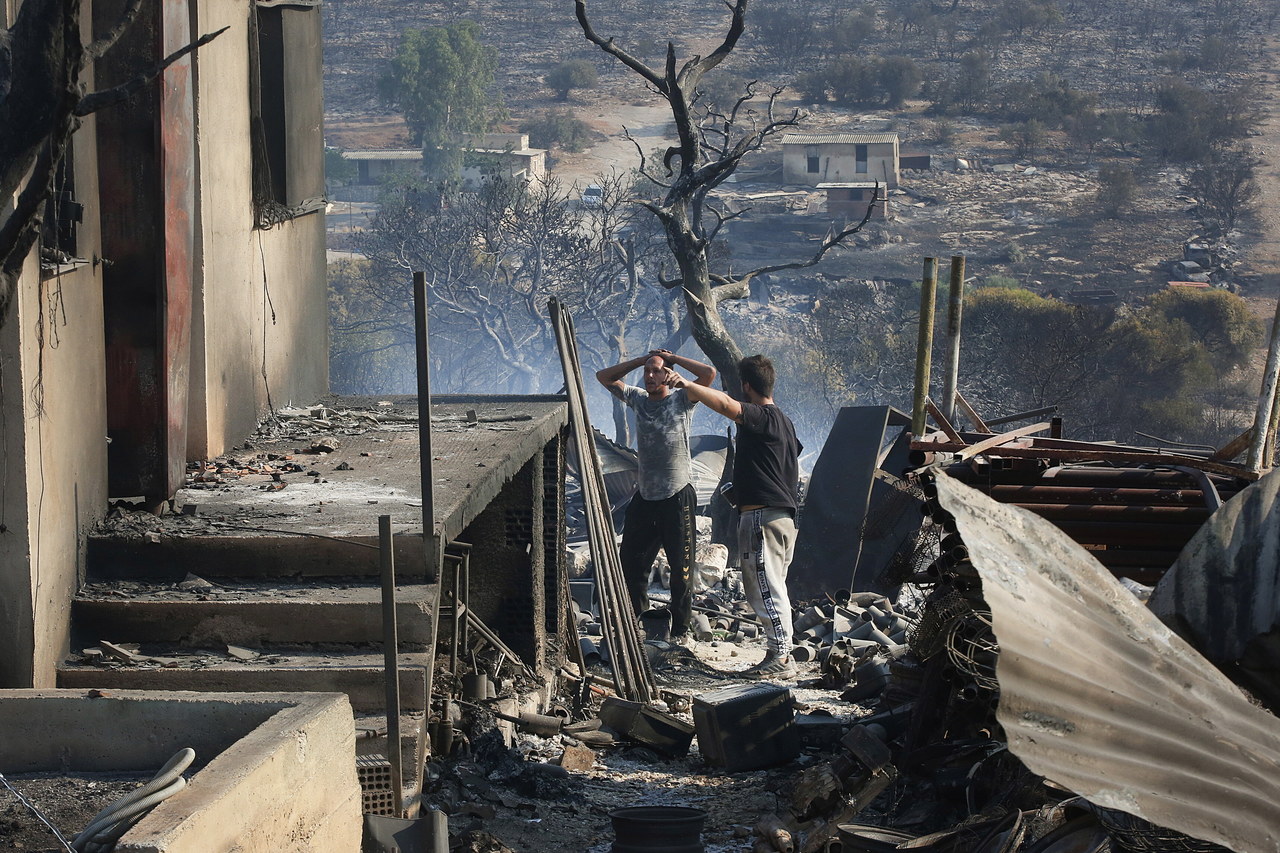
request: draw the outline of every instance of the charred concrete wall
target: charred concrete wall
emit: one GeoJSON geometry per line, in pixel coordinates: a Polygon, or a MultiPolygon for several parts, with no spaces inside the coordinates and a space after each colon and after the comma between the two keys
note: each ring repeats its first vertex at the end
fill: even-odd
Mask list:
{"type": "MultiPolygon", "coordinates": [[[[75,255],[85,263],[66,264],[42,273],[34,251],[19,282],[11,315],[0,332],[0,686],[52,686],[55,666],[67,649],[70,603],[83,567],[85,533],[101,515],[106,505],[106,410],[102,389],[105,366],[101,264],[98,219],[86,211],[75,235],[75,255]]],[[[89,115],[74,138],[69,162],[78,199],[95,195],[98,181],[95,148],[96,121],[89,115]]],[[[19,3],[0,3],[0,27],[12,25],[19,3]]]]}
{"type": "MultiPolygon", "coordinates": [[[[250,109],[254,5],[238,0],[168,0],[147,10],[164,9],[164,26],[185,21],[194,35],[230,28],[190,58],[192,134],[160,122],[163,146],[187,146],[186,172],[110,136],[111,115],[88,116],[73,141],[68,158],[76,202],[84,206],[70,254],[79,261],[41,270],[34,252],[16,292],[14,312],[0,333],[0,679],[0,686],[51,686],[57,662],[67,651],[70,602],[83,574],[85,533],[107,508],[109,401],[128,411],[130,387],[142,397],[170,394],[149,423],[176,440],[154,467],[168,473],[169,489],[181,483],[184,458],[214,456],[248,435],[269,403],[315,399],[327,388],[327,332],[323,213],[319,8],[302,6],[277,13],[291,22],[278,34],[283,53],[271,83],[285,105],[274,138],[287,141],[282,181],[290,215],[277,217],[270,229],[255,228],[250,109]],[[185,360],[187,326],[173,326],[173,299],[158,301],[165,311],[149,334],[108,350],[108,334],[120,327],[108,319],[107,284],[112,256],[104,247],[106,224],[123,240],[147,223],[138,258],[158,298],[175,279],[191,280],[190,367],[185,360]],[[161,188],[138,210],[130,199],[103,190],[107,175],[128,185],[133,174],[153,177],[156,169],[165,169],[161,188]],[[152,362],[163,366],[164,389],[131,369],[148,346],[152,362]],[[176,220],[195,232],[191,255],[167,250],[176,220]],[[190,378],[190,399],[174,404],[176,388],[185,393],[190,378]]],[[[126,4],[107,0],[82,5],[85,38],[126,4]]],[[[172,94],[168,76],[113,111],[172,94]]],[[[147,67],[151,59],[130,54],[133,43],[126,38],[117,64],[147,67]]],[[[141,487],[114,496],[161,499],[173,492],[141,487]]],[[[0,1],[0,25],[11,26],[21,3],[0,1]]],[[[126,306],[117,313],[150,318],[156,309],[126,306]]],[[[117,440],[115,458],[132,460],[120,450],[132,440],[117,440]]],[[[80,77],[92,91],[94,68],[80,77]]]]}
{"type": "Polygon", "coordinates": [[[197,236],[188,457],[205,459],[225,451],[250,433],[269,406],[312,401],[327,391],[328,359],[324,213],[317,200],[323,195],[323,167],[320,8],[303,6],[274,11],[282,17],[282,32],[258,34],[250,5],[238,0],[192,0],[193,32],[206,33],[227,26],[229,30],[199,52],[196,61],[197,236]],[[269,145],[282,144],[271,156],[277,167],[274,182],[291,214],[270,228],[255,228],[251,92],[259,87],[264,111],[281,110],[278,127],[266,134],[269,145]],[[281,50],[280,65],[257,68],[251,58],[251,41],[275,38],[270,46],[281,50]]]}

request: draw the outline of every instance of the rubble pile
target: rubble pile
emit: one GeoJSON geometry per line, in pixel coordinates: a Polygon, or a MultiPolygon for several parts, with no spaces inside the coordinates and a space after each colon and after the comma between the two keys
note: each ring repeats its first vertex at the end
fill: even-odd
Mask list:
{"type": "MultiPolygon", "coordinates": [[[[896,594],[838,591],[796,607],[794,618],[797,677],[774,683],[744,683],[740,667],[764,651],[732,567],[695,598],[702,628],[688,647],[672,645],[661,634],[662,618],[645,619],[645,648],[662,698],[639,704],[612,695],[607,648],[590,660],[587,672],[571,663],[561,673],[558,713],[567,715],[553,738],[515,733],[506,756],[518,762],[545,764],[584,784],[561,788],[527,809],[582,814],[581,791],[595,807],[586,839],[592,852],[609,850],[610,832],[600,808],[656,804],[709,811],[700,848],[709,851],[917,850],[1046,853],[1050,851],[1273,850],[1248,844],[1230,848],[1145,818],[1079,786],[1031,769],[1024,734],[1011,735],[1005,705],[1028,701],[1003,667],[997,633],[1009,617],[988,599],[989,540],[1011,540],[1024,551],[999,555],[1002,575],[1015,579],[1021,570],[1074,583],[1054,548],[1066,548],[1108,579],[1108,607],[1092,604],[1094,617],[1071,614],[1073,622],[1145,610],[1151,587],[1113,577],[1060,529],[1030,511],[1008,505],[1025,529],[1002,517],[980,525],[949,510],[937,482],[944,468],[918,470],[914,479],[925,496],[925,526],[935,554],[896,594]],[[623,765],[646,781],[633,783],[633,798],[596,796],[623,765]],[[772,802],[752,795],[763,783],[776,787],[772,802]],[[719,784],[735,785],[733,797],[704,793],[719,784]]],[[[1108,690],[1106,681],[1094,685],[1079,659],[1065,656],[1057,666],[1042,662],[1035,671],[1064,691],[1108,690]]],[[[507,767],[486,779],[499,790],[489,797],[535,796],[523,770],[507,767]]],[[[1034,740],[1052,745],[1043,733],[1067,736],[1078,724],[1044,709],[1018,721],[1042,733],[1034,740]]],[[[586,640],[592,638],[598,615],[586,600],[571,605],[586,640]]],[[[1053,658],[1056,639],[1083,646],[1063,630],[1031,636],[1053,658]]],[[[1216,484],[1233,502],[1253,491],[1218,478],[1216,484]]],[[[1033,621],[1043,614],[1043,606],[1029,598],[1014,608],[1033,621]]],[[[1117,741],[1097,762],[1125,762],[1125,745],[1117,741]]],[[[1165,478],[1159,471],[1136,469],[1120,478],[1165,478]]],[[[968,486],[956,485],[970,501],[990,500],[968,486]]],[[[484,714],[478,711],[459,725],[483,726],[484,714]]],[[[501,808],[486,825],[489,830],[506,824],[501,808]]],[[[1093,577],[1091,595],[1105,585],[1093,577]]]]}

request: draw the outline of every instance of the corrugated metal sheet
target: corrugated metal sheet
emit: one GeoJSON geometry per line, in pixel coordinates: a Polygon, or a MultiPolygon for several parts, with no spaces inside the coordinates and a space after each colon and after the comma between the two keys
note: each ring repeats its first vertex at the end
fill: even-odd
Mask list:
{"type": "Polygon", "coordinates": [[[887,132],[851,132],[849,133],[821,134],[817,133],[798,133],[784,134],[781,141],[783,145],[859,144],[872,144],[897,143],[899,138],[897,133],[887,132]]]}
{"type": "Polygon", "coordinates": [[[1275,629],[1280,614],[1280,469],[1257,481],[1221,507],[1191,539],[1154,591],[1149,607],[1166,623],[1184,625],[1193,644],[1215,663],[1229,663],[1241,658],[1250,639],[1275,629]]]}
{"type": "Polygon", "coordinates": [[[998,714],[1011,750],[1032,770],[1105,807],[1116,809],[1240,853],[1280,852],[1280,719],[1257,707],[1216,668],[1158,620],[1102,566],[1054,525],[1024,510],[1000,503],[938,472],[938,500],[952,514],[981,578],[1001,651],[996,670],[1001,692],[998,714]]]}

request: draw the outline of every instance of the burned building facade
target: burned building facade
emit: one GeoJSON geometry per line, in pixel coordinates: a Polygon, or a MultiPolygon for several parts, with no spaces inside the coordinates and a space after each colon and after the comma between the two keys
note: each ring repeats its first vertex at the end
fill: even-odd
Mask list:
{"type": "MultiPolygon", "coordinates": [[[[231,0],[165,0],[144,5],[113,48],[79,74],[90,92],[123,83],[204,34],[224,31],[122,102],[84,118],[70,144],[49,211],[43,245],[28,257],[8,320],[0,330],[0,439],[4,463],[0,497],[0,686],[49,686],[67,648],[71,599],[85,574],[85,537],[113,497],[134,498],[158,509],[182,483],[187,461],[219,455],[251,432],[273,403],[314,398],[327,390],[320,11],[316,3],[231,0]]],[[[79,27],[86,43],[113,30],[127,4],[84,0],[79,27]]],[[[24,7],[22,0],[0,2],[0,26],[13,27],[24,7]]]]}

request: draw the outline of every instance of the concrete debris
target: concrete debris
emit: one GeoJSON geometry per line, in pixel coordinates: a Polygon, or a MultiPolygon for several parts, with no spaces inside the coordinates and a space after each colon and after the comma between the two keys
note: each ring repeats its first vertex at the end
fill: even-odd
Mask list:
{"type": "Polygon", "coordinates": [[[100,640],[98,645],[104,655],[122,663],[129,664],[139,663],[140,657],[138,653],[138,647],[129,648],[127,644],[115,644],[105,640],[100,640]]]}
{"type": "Polygon", "coordinates": [[[184,579],[176,585],[178,589],[188,591],[204,591],[211,590],[215,588],[214,584],[194,574],[188,573],[184,579]]]}
{"type": "Polygon", "coordinates": [[[237,660],[244,661],[250,661],[258,659],[261,656],[259,652],[239,646],[231,645],[227,645],[226,650],[228,655],[237,660]]]}
{"type": "Polygon", "coordinates": [[[595,762],[595,752],[590,748],[583,746],[566,745],[559,759],[558,765],[572,772],[586,772],[591,770],[595,762]]]}

